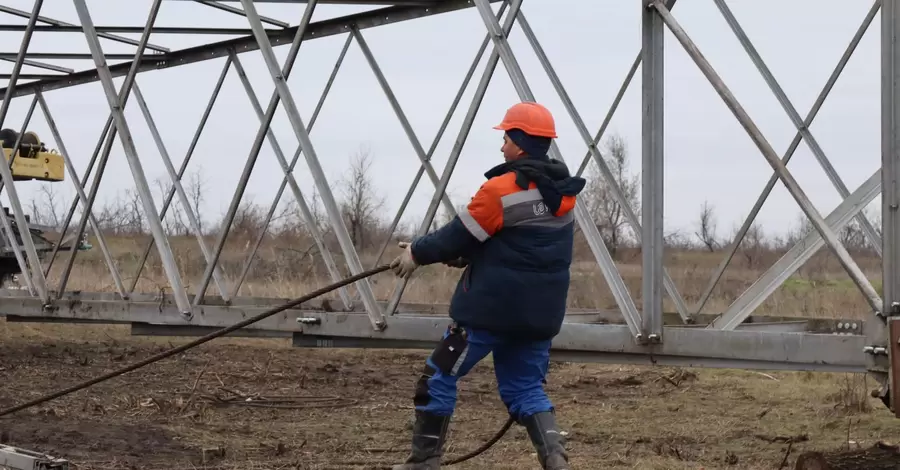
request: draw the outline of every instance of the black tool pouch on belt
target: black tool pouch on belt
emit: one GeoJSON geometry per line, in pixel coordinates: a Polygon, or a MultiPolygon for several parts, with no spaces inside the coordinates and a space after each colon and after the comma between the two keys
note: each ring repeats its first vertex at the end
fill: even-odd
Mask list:
{"type": "Polygon", "coordinates": [[[442,339],[431,355],[431,360],[442,373],[448,375],[455,375],[460,367],[462,360],[467,349],[467,334],[463,329],[451,324],[448,336],[442,339]]]}

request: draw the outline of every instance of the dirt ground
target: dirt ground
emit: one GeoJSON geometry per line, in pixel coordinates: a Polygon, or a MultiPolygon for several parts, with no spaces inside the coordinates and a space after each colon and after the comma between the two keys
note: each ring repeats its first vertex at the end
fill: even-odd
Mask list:
{"type": "MultiPolygon", "coordinates": [[[[377,469],[399,462],[407,453],[413,385],[427,351],[296,349],[284,341],[227,339],[217,341],[89,389],[0,419],[0,442],[69,459],[81,469],[377,469]],[[282,401],[248,400],[247,396],[282,401]]],[[[561,424],[568,433],[573,469],[674,469],[763,469],[790,468],[801,451],[872,445],[877,439],[897,440],[898,423],[878,401],[867,397],[869,384],[863,375],[790,373],[573,364],[554,364],[546,388],[557,406],[561,424]]],[[[0,407],[7,407],[123,366],[186,340],[130,337],[126,328],[5,323],[0,319],[0,407]]],[[[458,456],[487,441],[507,417],[497,396],[491,364],[487,361],[462,382],[447,454],[458,456]]],[[[474,459],[456,466],[461,469],[540,469],[524,430],[516,425],[494,447],[474,459]]]]}

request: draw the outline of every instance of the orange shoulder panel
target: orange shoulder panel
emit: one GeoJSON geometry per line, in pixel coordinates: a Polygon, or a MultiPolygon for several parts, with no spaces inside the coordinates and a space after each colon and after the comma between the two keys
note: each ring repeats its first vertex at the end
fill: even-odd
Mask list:
{"type": "Polygon", "coordinates": [[[563,196],[560,206],[554,214],[556,217],[562,216],[574,209],[576,202],[576,196],[563,196]]]}
{"type": "Polygon", "coordinates": [[[485,182],[484,186],[488,187],[500,197],[502,197],[522,190],[516,183],[516,172],[508,172],[506,173],[492,178],[485,182]]]}
{"type": "Polygon", "coordinates": [[[515,173],[510,172],[490,179],[481,186],[467,207],[469,213],[488,235],[492,236],[503,227],[503,207],[501,197],[522,190],[515,184],[515,173]]]}

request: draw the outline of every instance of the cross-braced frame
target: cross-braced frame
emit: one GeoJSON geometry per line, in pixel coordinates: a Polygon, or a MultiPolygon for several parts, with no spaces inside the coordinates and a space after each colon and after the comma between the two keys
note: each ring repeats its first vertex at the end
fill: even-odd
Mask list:
{"type": "MultiPolygon", "coordinates": [[[[674,14],[676,0],[633,1],[641,16],[641,45],[597,132],[593,134],[527,18],[523,0],[295,1],[303,7],[299,18],[273,18],[258,13],[265,1],[195,1],[204,7],[244,18],[247,28],[163,26],[156,22],[167,1],[152,0],[144,27],[96,25],[96,11],[83,0],[72,0],[78,24],[43,16],[44,1],[36,0],[30,12],[0,5],[0,12],[27,19],[27,24],[0,25],[0,31],[23,32],[18,52],[0,52],[0,59],[11,64],[0,108],[0,128],[11,127],[10,104],[14,99],[30,100],[17,140],[3,145],[18,150],[35,110],[40,110],[76,195],[56,229],[62,242],[44,245],[41,238],[22,236],[5,251],[12,271],[18,272],[24,288],[3,290],[0,309],[11,320],[127,323],[139,334],[195,334],[234,323],[277,303],[277,299],[242,295],[287,188],[312,242],[311,251],[331,282],[384,262],[403,217],[425,175],[429,181],[427,211],[415,220],[415,236],[433,230],[441,207],[449,217],[461,209],[446,191],[498,67],[510,79],[518,100],[540,101],[509,39],[515,29],[521,34],[560,103],[556,119],[570,119],[585,155],[567,156],[554,141],[549,156],[566,162],[580,176],[592,165],[641,250],[640,302],[633,296],[597,223],[583,200],[574,208],[577,227],[614,300],[617,312],[573,311],[553,347],[559,358],[570,360],[732,367],[870,372],[881,381],[884,399],[898,375],[891,372],[890,352],[898,346],[900,303],[900,213],[900,105],[899,5],[893,1],[874,0],[805,118],[791,101],[725,0],[712,2],[789,119],[795,134],[786,150],[778,152],[674,14]],[[719,262],[701,291],[685,296],[666,266],[664,222],[666,150],[665,101],[665,46],[682,48],[771,167],[771,176],[745,219],[721,252],[719,262]],[[371,260],[361,256],[345,213],[325,172],[312,132],[350,48],[354,43],[400,125],[419,167],[371,260]],[[441,120],[436,135],[423,140],[367,37],[373,27],[450,14],[477,15],[483,40],[441,120]],[[877,18],[881,18],[881,167],[855,189],[846,185],[810,127],[863,37],[877,18]],[[228,202],[221,222],[210,234],[183,181],[225,82],[233,71],[243,89],[255,132],[235,188],[216,188],[228,202]],[[752,317],[763,302],[823,247],[830,251],[865,303],[869,318],[764,322],[752,317]],[[718,314],[703,313],[777,183],[782,184],[812,227],[718,314]],[[208,61],[223,63],[180,164],[175,161],[141,85],[145,73],[208,61]],[[102,180],[111,158],[125,159],[148,235],[135,250],[135,271],[125,273],[94,210],[102,180]],[[83,175],[75,164],[45,96],[54,91],[99,82],[109,114],[83,175]],[[637,70],[641,69],[641,210],[636,212],[600,144],[637,70]],[[231,274],[222,266],[249,183],[263,149],[271,149],[279,170],[267,181],[280,183],[257,232],[242,248],[238,270],[231,274]],[[303,118],[296,88],[289,84],[302,44],[329,36],[343,36],[342,46],[308,120],[303,118]],[[843,202],[826,214],[817,209],[787,163],[804,142],[843,202]],[[88,292],[68,287],[88,225],[110,273],[112,292],[88,292]],[[189,274],[179,263],[165,221],[173,207],[181,207],[186,232],[200,251],[201,272],[189,274]],[[853,220],[881,264],[882,292],[878,291],[838,234],[853,220]],[[89,52],[31,50],[35,36],[61,32],[81,33],[89,52]],[[167,181],[160,208],[145,170],[148,150],[159,152],[167,181]],[[157,44],[157,35],[229,35],[238,37],[177,49],[157,44]],[[139,279],[154,255],[167,282],[157,292],[138,292],[139,279]],[[126,116],[126,104],[135,103],[154,143],[150,149],[135,144],[136,118],[126,116]],[[364,5],[373,9],[316,21],[317,8],[327,4],[364,5]],[[281,112],[297,147],[287,149],[271,125],[281,112]],[[262,74],[273,88],[265,105],[258,99],[251,74],[262,74]],[[880,195],[881,222],[873,222],[862,210],[880,195]],[[435,157],[448,138],[452,144],[442,168],[435,157]],[[246,66],[249,54],[262,56],[261,70],[246,66]],[[82,60],[82,71],[52,61],[82,60]],[[110,44],[134,49],[132,53],[109,52],[110,44]],[[283,61],[276,56],[277,46],[288,46],[283,61]],[[325,214],[309,201],[314,192],[325,214]],[[296,176],[308,171],[311,185],[296,176]],[[675,313],[663,312],[667,298],[675,313]],[[115,144],[121,145],[121,155],[112,155],[115,144]],[[140,33],[138,41],[120,34],[140,33]]],[[[401,302],[411,280],[384,278],[392,287],[379,299],[370,279],[339,290],[337,298],[276,315],[251,327],[249,334],[292,337],[297,346],[424,347],[436,341],[447,321],[434,306],[401,302]]],[[[16,183],[15,151],[8,165],[0,165],[10,216],[0,218],[4,240],[16,240],[17,228],[30,226],[16,183]]],[[[244,151],[244,141],[235,141],[233,151],[244,151]]]]}

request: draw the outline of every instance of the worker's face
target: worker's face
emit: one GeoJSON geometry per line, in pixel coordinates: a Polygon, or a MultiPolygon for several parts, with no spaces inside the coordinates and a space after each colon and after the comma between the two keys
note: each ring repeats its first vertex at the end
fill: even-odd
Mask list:
{"type": "Polygon", "coordinates": [[[503,139],[503,144],[501,148],[504,158],[506,162],[517,160],[525,156],[525,153],[513,142],[509,138],[504,132],[503,139]]]}

